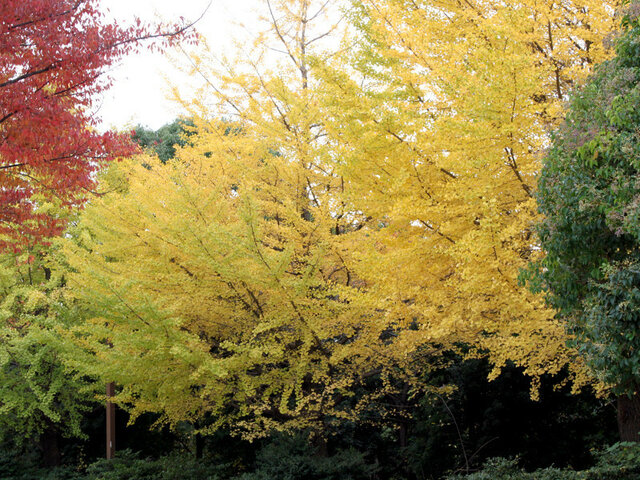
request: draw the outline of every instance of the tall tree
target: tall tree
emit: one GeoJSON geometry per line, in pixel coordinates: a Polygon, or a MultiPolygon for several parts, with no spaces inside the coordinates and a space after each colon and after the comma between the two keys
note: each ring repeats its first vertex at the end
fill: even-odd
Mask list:
{"type": "Polygon", "coordinates": [[[194,57],[193,70],[209,81],[207,89],[190,106],[196,133],[167,166],[147,158],[106,174],[121,193],[95,200],[82,221],[81,247],[69,247],[79,295],[96,308],[78,335],[88,348],[84,362],[93,374],[117,380],[123,388],[117,399],[141,411],[159,411],[171,422],[210,413],[221,422],[232,421],[249,436],[266,433],[269,428],[313,428],[320,432],[334,419],[346,416],[353,386],[371,374],[381,378],[380,395],[392,389],[399,376],[408,392],[415,365],[438,361],[438,353],[465,345],[491,357],[494,377],[507,361],[515,361],[535,380],[544,372],[557,373],[569,363],[576,386],[590,381],[580,360],[566,345],[565,329],[542,300],[517,285],[518,272],[536,252],[529,230],[536,216],[533,192],[540,153],[548,141],[547,129],[558,123],[566,90],[587,74],[593,62],[607,56],[601,41],[613,25],[613,6],[595,2],[587,7],[569,3],[561,10],[534,2],[508,3],[370,1],[359,3],[351,19],[359,28],[355,47],[331,56],[314,47],[328,35],[326,29],[313,32],[324,5],[305,0],[266,2],[271,31],[258,43],[282,52],[287,60],[271,70],[256,61],[209,70],[214,61],[207,53],[194,57]]]}
{"type": "Polygon", "coordinates": [[[354,244],[360,259],[355,274],[364,279],[384,310],[416,330],[407,329],[407,349],[417,351],[423,344],[474,345],[478,354],[488,354],[495,367],[493,377],[507,361],[513,361],[535,380],[542,372],[558,373],[568,362],[578,385],[588,380],[578,358],[565,345],[565,329],[542,300],[518,286],[518,273],[537,252],[530,228],[537,215],[534,197],[535,181],[550,129],[560,121],[562,103],[574,85],[586,77],[594,64],[608,56],[602,41],[613,28],[614,2],[587,1],[549,2],[357,0],[351,19],[359,29],[342,55],[335,57],[333,66],[326,67],[320,96],[325,126],[336,149],[331,158],[347,184],[344,197],[348,210],[361,212],[370,220],[360,231],[361,241],[354,244]]]}
{"type": "Polygon", "coordinates": [[[176,146],[184,146],[187,138],[189,134],[187,129],[194,126],[189,120],[181,119],[177,119],[172,122],[161,127],[158,130],[154,131],[140,125],[136,126],[133,132],[133,141],[139,145],[144,149],[149,150],[155,153],[161,161],[166,162],[175,156],[176,146]]]}
{"type": "Polygon", "coordinates": [[[82,203],[85,193],[94,187],[94,173],[98,167],[115,158],[133,153],[134,149],[128,135],[96,132],[97,120],[94,103],[102,91],[110,85],[105,71],[124,55],[140,47],[142,40],[162,37],[169,43],[185,32],[187,25],[176,25],[169,27],[143,25],[138,19],[134,26],[123,28],[114,23],[106,23],[98,0],[5,0],[0,6],[0,145],[0,250],[19,249],[61,232],[65,222],[49,205],[71,208],[82,203]]]}
{"type": "Polygon", "coordinates": [[[640,117],[637,106],[640,99],[639,50],[640,40],[639,3],[634,1],[625,12],[622,33],[616,44],[616,58],[602,64],[582,88],[573,95],[566,120],[554,136],[552,149],[545,159],[539,182],[539,209],[545,216],[539,225],[540,241],[546,256],[534,265],[532,283],[535,288],[546,291],[548,300],[575,339],[574,344],[598,378],[619,395],[618,414],[620,433],[623,440],[640,440],[640,374],[640,331],[638,327],[640,299],[640,228],[638,204],[640,189],[637,179],[640,166],[640,117]]]}
{"type": "MultiPolygon", "coordinates": [[[[214,427],[226,423],[249,438],[268,434],[273,429],[309,429],[319,435],[327,434],[334,422],[358,412],[352,386],[375,374],[387,379],[402,351],[393,345],[396,319],[375,310],[375,305],[367,301],[362,282],[352,275],[346,251],[363,219],[340,206],[341,179],[331,171],[322,123],[312,93],[315,83],[310,54],[327,30],[318,30],[326,3],[299,0],[265,4],[272,28],[270,37],[287,56],[275,73],[254,62],[226,70],[216,78],[201,54],[193,68],[213,81],[202,102],[191,104],[194,126],[188,145],[177,149],[176,157],[165,164],[151,158],[136,159],[105,174],[111,190],[120,185],[119,193],[92,200],[80,223],[79,248],[69,241],[69,258],[77,273],[74,279],[79,294],[93,309],[87,324],[76,331],[88,355],[76,360],[92,373],[117,382],[121,389],[115,400],[138,411],[158,411],[168,423],[210,417],[214,427]]],[[[383,390],[392,388],[383,379],[383,390]]]]}

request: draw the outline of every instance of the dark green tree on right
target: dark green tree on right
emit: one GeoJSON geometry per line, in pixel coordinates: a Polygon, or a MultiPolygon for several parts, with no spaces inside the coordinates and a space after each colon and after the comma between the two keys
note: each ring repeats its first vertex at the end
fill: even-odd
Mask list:
{"type": "Polygon", "coordinates": [[[548,300],[565,322],[575,345],[598,379],[610,385],[618,398],[618,422],[622,440],[640,441],[640,118],[640,2],[633,1],[625,7],[620,33],[615,42],[616,56],[598,67],[592,77],[572,95],[566,121],[554,135],[552,145],[545,159],[538,186],[539,208],[546,218],[538,225],[539,242],[547,257],[532,266],[526,277],[533,289],[546,292],[548,300]]]}

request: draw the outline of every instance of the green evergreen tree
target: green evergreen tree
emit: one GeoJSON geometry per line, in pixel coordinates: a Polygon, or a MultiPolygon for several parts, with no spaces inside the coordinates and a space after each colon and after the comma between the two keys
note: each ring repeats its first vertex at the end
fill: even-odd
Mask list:
{"type": "Polygon", "coordinates": [[[547,256],[531,268],[528,277],[533,289],[547,291],[547,299],[564,321],[573,341],[597,377],[619,395],[619,425],[622,439],[640,441],[640,353],[640,108],[640,41],[639,2],[632,2],[626,9],[620,36],[616,41],[616,57],[602,64],[582,88],[573,94],[566,121],[556,133],[539,180],[539,209],[546,217],[538,227],[540,242],[547,256]]]}
{"type": "Polygon", "coordinates": [[[183,119],[177,119],[172,122],[165,125],[154,131],[143,126],[139,125],[133,130],[133,140],[145,150],[149,150],[157,155],[163,163],[174,157],[176,152],[176,146],[183,147],[186,143],[187,137],[192,134],[190,128],[194,126],[192,121],[183,119]]]}

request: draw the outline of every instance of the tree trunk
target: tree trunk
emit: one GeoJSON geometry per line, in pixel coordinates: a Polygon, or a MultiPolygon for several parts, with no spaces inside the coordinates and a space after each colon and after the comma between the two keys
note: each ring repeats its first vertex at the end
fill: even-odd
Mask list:
{"type": "Polygon", "coordinates": [[[618,396],[617,407],[617,418],[620,437],[621,441],[625,441],[636,442],[640,441],[640,397],[637,393],[630,397],[626,395],[618,396]]]}
{"type": "Polygon", "coordinates": [[[311,445],[314,451],[314,457],[325,458],[329,457],[328,444],[328,440],[324,432],[316,432],[311,438],[311,445]]]}
{"type": "Polygon", "coordinates": [[[106,459],[112,459],[115,455],[115,431],[116,427],[115,422],[115,404],[110,401],[110,398],[115,395],[115,384],[111,382],[106,384],[106,394],[107,398],[106,405],[106,459]]]}
{"type": "Polygon", "coordinates": [[[204,439],[202,435],[198,433],[199,434],[195,434],[195,453],[196,459],[201,459],[203,458],[204,446],[204,439]]]}
{"type": "Polygon", "coordinates": [[[46,467],[54,467],[61,464],[61,453],[59,448],[57,428],[49,427],[43,433],[40,438],[42,450],[42,464],[46,467]]]}
{"type": "MultiPolygon", "coordinates": [[[[409,384],[405,382],[402,390],[400,394],[395,403],[399,412],[404,412],[408,411],[408,402],[409,384]]],[[[408,439],[408,423],[406,418],[402,418],[399,422],[399,429],[398,436],[399,444],[401,448],[406,448],[408,439]]]]}
{"type": "Polygon", "coordinates": [[[407,422],[405,421],[401,421],[400,424],[398,435],[399,446],[402,448],[406,448],[408,445],[407,439],[408,435],[408,431],[407,422]]]}

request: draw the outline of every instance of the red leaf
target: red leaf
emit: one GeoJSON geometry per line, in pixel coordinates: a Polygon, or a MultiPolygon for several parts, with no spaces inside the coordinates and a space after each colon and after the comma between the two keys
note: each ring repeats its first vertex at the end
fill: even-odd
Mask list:
{"type": "MultiPolygon", "coordinates": [[[[63,206],[80,207],[94,185],[95,171],[117,158],[138,152],[129,135],[110,132],[99,134],[93,127],[99,122],[93,115],[99,94],[111,84],[105,72],[125,54],[155,43],[142,43],[156,34],[158,27],[143,24],[136,18],[134,26],[127,28],[104,23],[99,0],[1,0],[0,6],[0,130],[0,250],[20,250],[61,232],[65,226],[64,220],[36,212],[37,203],[31,198],[57,199],[63,206]]],[[[179,37],[195,38],[195,32],[180,32],[179,37]]],[[[159,40],[166,46],[172,36],[169,32],[159,40]]],[[[170,27],[175,33],[181,28],[177,25],[170,27]]]]}

